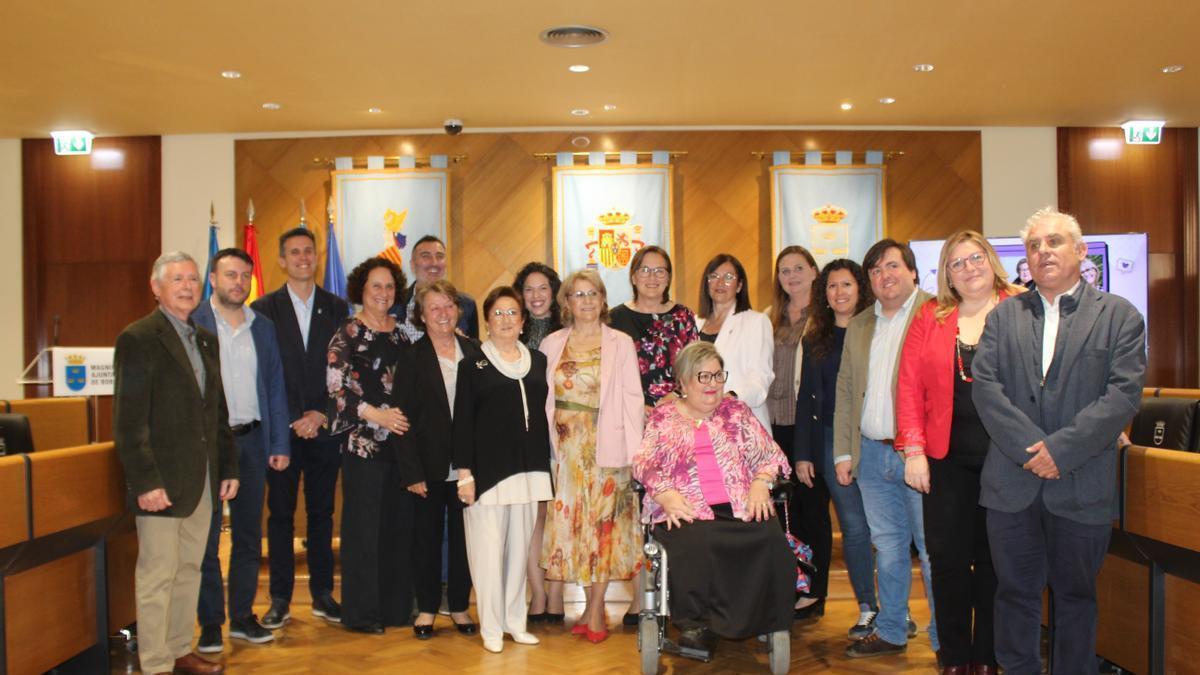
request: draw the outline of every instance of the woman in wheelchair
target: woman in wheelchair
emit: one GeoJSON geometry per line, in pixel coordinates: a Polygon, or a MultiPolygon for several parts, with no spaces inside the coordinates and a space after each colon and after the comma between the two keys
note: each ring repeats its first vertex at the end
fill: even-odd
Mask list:
{"type": "Polygon", "coordinates": [[[789,473],[789,463],[782,451],[745,403],[723,392],[728,373],[714,345],[696,341],[680,352],[674,365],[679,398],[659,405],[650,415],[633,468],[634,477],[646,487],[643,522],[655,524],[653,534],[671,561],[668,583],[671,617],[681,632],[678,646],[712,652],[717,637],[738,638],[790,630],[798,569],[770,499],[774,480],[789,473]]]}

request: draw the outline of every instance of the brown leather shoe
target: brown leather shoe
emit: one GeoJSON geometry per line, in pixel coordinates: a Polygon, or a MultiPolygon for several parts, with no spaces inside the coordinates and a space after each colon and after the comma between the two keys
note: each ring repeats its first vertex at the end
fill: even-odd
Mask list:
{"type": "Polygon", "coordinates": [[[209,661],[202,658],[193,653],[190,653],[182,657],[176,659],[174,668],[176,673],[182,673],[188,675],[216,675],[224,672],[224,668],[222,664],[209,661]]]}
{"type": "Polygon", "coordinates": [[[973,671],[971,665],[955,665],[953,666],[943,666],[941,670],[942,675],[972,675],[973,671]]]}
{"type": "Polygon", "coordinates": [[[988,665],[980,664],[971,664],[971,675],[997,675],[998,671],[998,666],[993,664],[988,665]]]}
{"type": "Polygon", "coordinates": [[[890,643],[880,637],[878,632],[873,632],[865,638],[848,646],[844,653],[849,658],[863,658],[903,653],[906,649],[906,645],[898,645],[890,643]]]}

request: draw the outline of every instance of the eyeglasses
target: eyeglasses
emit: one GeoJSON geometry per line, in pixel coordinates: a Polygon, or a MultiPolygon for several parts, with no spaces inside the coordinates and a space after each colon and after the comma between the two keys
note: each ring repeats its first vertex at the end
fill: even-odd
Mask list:
{"type": "Polygon", "coordinates": [[[706,279],[711,283],[720,281],[727,285],[732,285],[738,281],[738,275],[731,273],[720,274],[713,272],[706,275],[706,279]]]}
{"type": "Polygon", "coordinates": [[[962,272],[966,267],[968,262],[976,269],[984,267],[987,261],[986,255],[981,252],[977,252],[968,256],[954,259],[948,263],[948,269],[954,273],[962,272]]]}
{"type": "Polygon", "coordinates": [[[520,315],[520,310],[511,308],[509,309],[495,309],[491,312],[493,316],[498,317],[505,317],[503,316],[512,317],[520,315]]]}
{"type": "Polygon", "coordinates": [[[667,276],[668,272],[667,268],[663,267],[652,267],[644,266],[636,269],[636,274],[641,277],[645,277],[654,276],[662,278],[667,276]]]}
{"type": "Polygon", "coordinates": [[[728,371],[724,370],[719,371],[698,371],[696,374],[696,378],[700,384],[708,384],[714,381],[718,383],[725,383],[728,378],[728,371]]]}
{"type": "Polygon", "coordinates": [[[797,265],[793,267],[785,267],[779,269],[779,274],[784,277],[789,277],[794,274],[796,275],[803,274],[806,270],[811,269],[806,265],[797,265]]]}
{"type": "Polygon", "coordinates": [[[594,299],[599,295],[598,291],[594,290],[580,291],[574,291],[568,294],[569,297],[572,297],[578,300],[589,299],[594,299]]]}

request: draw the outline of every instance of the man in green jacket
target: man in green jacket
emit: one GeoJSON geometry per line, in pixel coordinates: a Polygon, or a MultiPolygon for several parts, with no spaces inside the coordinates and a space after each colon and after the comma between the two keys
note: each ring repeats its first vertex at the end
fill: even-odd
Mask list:
{"type": "Polygon", "coordinates": [[[223,666],[197,657],[190,648],[198,599],[201,565],[213,512],[223,500],[235,498],[238,488],[237,454],[228,421],[221,377],[217,339],[188,320],[201,298],[200,275],[195,261],[184,252],[163,253],[155,262],[149,284],[160,306],[149,315],[129,325],[117,338],[115,349],[114,435],[136,521],[139,551],[135,575],[139,649],[143,673],[220,673],[223,666]]]}

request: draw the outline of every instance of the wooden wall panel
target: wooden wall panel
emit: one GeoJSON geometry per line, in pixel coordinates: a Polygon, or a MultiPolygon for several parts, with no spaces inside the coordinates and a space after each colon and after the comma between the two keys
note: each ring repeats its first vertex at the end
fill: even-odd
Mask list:
{"type": "Polygon", "coordinates": [[[26,481],[26,466],[23,456],[12,455],[0,457],[0,513],[6,514],[0,520],[0,550],[27,540],[30,534],[29,529],[26,481]]]}
{"type": "Polygon", "coordinates": [[[1195,387],[1200,379],[1200,360],[1196,355],[1200,325],[1200,245],[1197,240],[1200,221],[1197,216],[1197,129],[1164,129],[1162,144],[1149,146],[1125,146],[1120,128],[1062,128],[1058,129],[1059,208],[1077,216],[1086,234],[1147,232],[1150,255],[1149,326],[1149,359],[1146,384],[1167,387],[1195,387]]]}
{"type": "Polygon", "coordinates": [[[241,222],[248,199],[255,200],[266,287],[277,288],[285,279],[273,258],[278,234],[298,223],[300,201],[304,200],[323,260],[325,207],[330,188],[328,169],[312,165],[315,157],[415,154],[467,154],[469,159],[451,167],[450,279],[479,298],[495,285],[508,282],[526,261],[551,259],[551,163],[534,158],[532,153],[577,150],[569,141],[580,134],[591,138],[590,150],[681,150],[690,153],[675,163],[675,297],[695,305],[700,271],[711,256],[725,250],[738,256],[747,265],[755,308],[769,304],[771,264],[769,201],[767,187],[768,161],[751,157],[753,151],[793,150],[902,150],[906,155],[889,162],[887,177],[888,234],[899,239],[940,238],[960,228],[982,229],[981,154],[979,132],[861,131],[637,131],[629,132],[559,132],[472,134],[457,136],[382,136],[254,140],[236,141],[236,198],[241,222]]]}
{"type": "MultiPolygon", "coordinates": [[[[28,360],[53,343],[57,323],[57,344],[69,346],[111,346],[122,328],[155,307],[148,283],[151,265],[161,251],[161,167],[159,137],[96,138],[92,156],[55,156],[51,140],[29,139],[23,140],[23,246],[24,258],[25,356],[28,360]],[[120,168],[97,168],[96,161],[121,159],[120,168]]],[[[28,387],[26,397],[49,396],[48,387],[28,387]]]]}
{"type": "Polygon", "coordinates": [[[47,671],[96,643],[96,604],[95,550],[90,548],[6,577],[5,585],[7,672],[16,675],[30,675],[47,671]]]}

